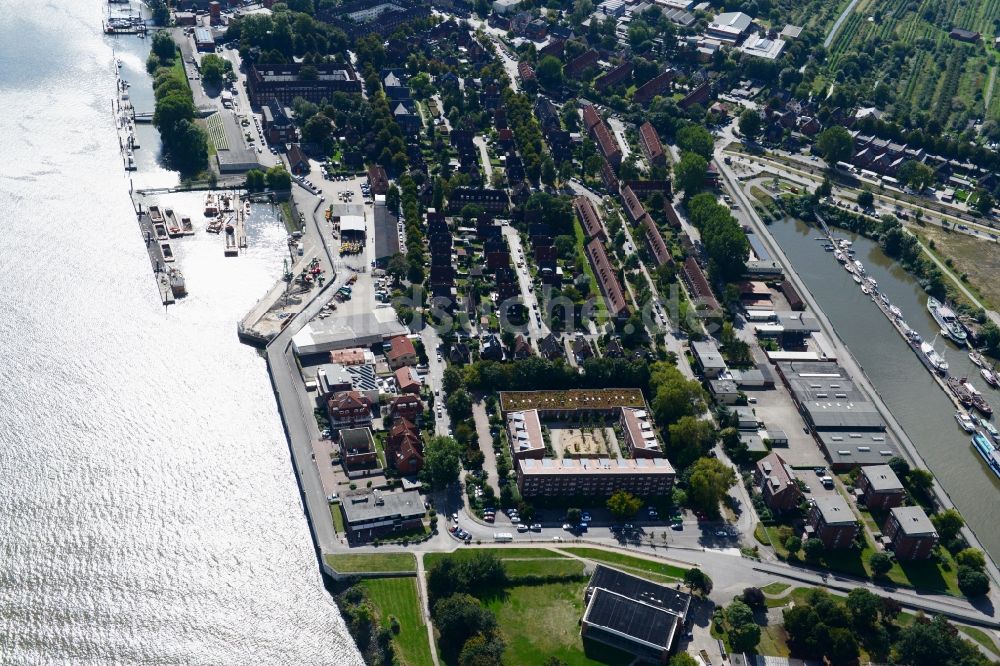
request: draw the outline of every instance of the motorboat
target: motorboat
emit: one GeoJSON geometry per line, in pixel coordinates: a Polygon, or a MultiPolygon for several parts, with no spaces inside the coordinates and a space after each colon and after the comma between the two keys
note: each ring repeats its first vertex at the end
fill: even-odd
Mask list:
{"type": "Polygon", "coordinates": [[[949,367],[947,361],[936,351],[931,343],[923,342],[920,345],[920,351],[933,370],[941,374],[947,374],[949,367]]]}
{"type": "Polygon", "coordinates": [[[989,434],[994,441],[1000,441],[1000,431],[988,420],[984,418],[979,418],[978,421],[979,425],[989,434]]]}
{"type": "Polygon", "coordinates": [[[963,430],[968,433],[972,433],[976,431],[975,421],[966,413],[960,410],[955,412],[954,417],[963,430]]]}
{"type": "Polygon", "coordinates": [[[984,380],[989,385],[995,388],[1000,387],[1000,381],[994,372],[987,368],[983,368],[979,371],[984,380]]]}
{"type": "Polygon", "coordinates": [[[986,362],[982,355],[976,350],[973,350],[969,352],[968,356],[971,362],[978,367],[982,368],[985,367],[986,362]]]}
{"type": "Polygon", "coordinates": [[[835,250],[834,255],[835,259],[840,263],[845,263],[847,259],[843,252],[839,250],[835,250]]]}
{"type": "Polygon", "coordinates": [[[871,293],[869,288],[867,284],[862,284],[861,286],[861,290],[864,294],[868,295],[871,293]]]}
{"type": "Polygon", "coordinates": [[[977,432],[972,435],[971,442],[973,446],[994,473],[1000,476],[1000,454],[984,434],[977,432]]]}
{"type": "Polygon", "coordinates": [[[863,283],[861,277],[856,274],[853,274],[852,276],[855,283],[859,284],[863,283]]]}
{"type": "Polygon", "coordinates": [[[958,345],[964,345],[967,341],[967,334],[959,321],[953,310],[933,297],[928,297],[927,308],[946,335],[950,339],[958,345]]]}
{"type": "Polygon", "coordinates": [[[855,268],[858,273],[863,274],[864,274],[865,271],[864,266],[860,260],[855,260],[854,263],[855,268]]]}
{"type": "Polygon", "coordinates": [[[184,277],[180,270],[171,267],[168,271],[169,282],[172,292],[175,297],[181,297],[187,294],[184,277]]]}
{"type": "Polygon", "coordinates": [[[902,314],[900,308],[894,305],[889,305],[889,311],[892,316],[896,318],[901,318],[902,314]]]}

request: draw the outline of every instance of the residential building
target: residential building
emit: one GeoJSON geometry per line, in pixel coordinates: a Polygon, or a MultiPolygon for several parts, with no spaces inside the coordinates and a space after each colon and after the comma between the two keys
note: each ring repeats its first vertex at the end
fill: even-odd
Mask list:
{"type": "Polygon", "coordinates": [[[278,100],[273,99],[261,106],[262,122],[262,129],[269,144],[277,144],[294,143],[298,140],[295,127],[284,107],[278,100]]]}
{"type": "Polygon", "coordinates": [[[397,369],[394,374],[394,378],[399,392],[405,394],[419,394],[421,390],[422,384],[413,367],[404,366],[397,369]]]}
{"type": "Polygon", "coordinates": [[[670,85],[677,75],[677,71],[669,67],[668,69],[654,77],[635,90],[633,96],[633,100],[638,103],[644,105],[652,101],[654,97],[663,95],[670,89],[670,85]]]}
{"type": "Polygon", "coordinates": [[[253,105],[257,106],[268,100],[275,99],[281,104],[290,106],[295,97],[299,97],[315,103],[332,99],[334,92],[361,93],[361,81],[350,66],[331,63],[319,63],[309,66],[314,68],[317,73],[316,78],[300,78],[301,69],[307,66],[299,63],[276,64],[254,63],[250,67],[247,79],[247,92],[253,105]]]}
{"type": "Polygon", "coordinates": [[[971,43],[977,43],[981,41],[981,33],[975,32],[960,28],[953,28],[949,34],[950,39],[971,43]]]}
{"type": "Polygon", "coordinates": [[[573,207],[576,214],[581,223],[584,232],[585,240],[589,240],[593,238],[598,238],[602,240],[608,240],[599,216],[590,199],[586,196],[581,195],[574,198],[573,203],[573,207]]]}
{"type": "Polygon", "coordinates": [[[659,458],[665,455],[657,435],[648,411],[642,409],[622,408],[619,423],[621,427],[625,443],[632,458],[659,458]]]}
{"type": "Polygon", "coordinates": [[[342,29],[351,39],[374,33],[384,36],[390,35],[402,26],[430,15],[430,6],[418,0],[396,0],[374,4],[367,0],[360,0],[347,4],[342,4],[329,9],[317,12],[317,18],[342,29]]]}
{"type": "Polygon", "coordinates": [[[423,454],[423,444],[419,430],[413,422],[405,418],[399,418],[394,421],[386,439],[385,448],[386,464],[404,475],[414,475],[422,469],[424,461],[423,454]]]}
{"type": "Polygon", "coordinates": [[[368,167],[367,174],[371,191],[373,195],[385,195],[389,186],[388,178],[384,168],[382,166],[374,164],[368,167]]]}
{"type": "Polygon", "coordinates": [[[862,494],[862,498],[865,505],[869,510],[886,510],[903,505],[906,492],[900,480],[888,464],[862,466],[857,481],[857,488],[862,494]]]}
{"type": "Polygon", "coordinates": [[[921,507],[917,506],[892,508],[883,527],[883,535],[891,540],[892,548],[897,560],[925,560],[931,557],[939,541],[939,537],[933,524],[921,507]]]}
{"type": "Polygon", "coordinates": [[[311,169],[308,159],[300,145],[296,143],[291,145],[287,151],[286,155],[291,173],[295,175],[304,175],[309,173],[311,169]]]}
{"type": "Polygon", "coordinates": [[[633,62],[629,59],[620,64],[595,79],[593,85],[598,92],[603,92],[612,87],[626,82],[631,78],[633,71],[633,62]]]}
{"type": "Polygon", "coordinates": [[[717,378],[727,370],[727,365],[716,343],[710,340],[696,341],[691,342],[691,351],[695,361],[697,370],[707,379],[713,379],[717,378]]]}
{"type": "Polygon", "coordinates": [[[424,407],[423,403],[419,396],[410,394],[405,394],[395,397],[390,401],[388,409],[388,415],[393,419],[406,419],[413,421],[420,417],[423,411],[424,407]]]}
{"type": "Polygon", "coordinates": [[[626,184],[620,191],[620,196],[626,213],[629,220],[632,225],[638,224],[643,217],[647,214],[644,207],[630,186],[626,184]]]}
{"type": "Polygon", "coordinates": [[[641,125],[639,135],[640,146],[643,153],[651,165],[656,166],[663,166],[666,162],[666,156],[657,132],[648,121],[641,125]]]}
{"type": "Polygon", "coordinates": [[[855,515],[846,500],[838,494],[833,494],[816,497],[810,500],[811,505],[809,510],[808,521],[815,537],[820,539],[826,549],[846,549],[852,547],[858,531],[858,525],[855,515]]]}
{"type": "Polygon", "coordinates": [[[458,212],[467,205],[472,205],[479,208],[488,213],[500,213],[506,211],[510,203],[507,194],[504,190],[481,188],[457,187],[452,193],[447,205],[452,212],[458,212]]]}
{"type": "Polygon", "coordinates": [[[536,409],[512,412],[507,415],[508,434],[512,457],[516,460],[527,458],[542,459],[545,455],[546,451],[539,414],[536,409]]]}
{"type": "Polygon", "coordinates": [[[677,639],[683,633],[692,596],[675,587],[660,584],[602,565],[597,565],[585,593],[586,610],[581,621],[581,633],[583,637],[635,655],[639,660],[665,664],[677,639]]]}
{"type": "Polygon", "coordinates": [[[607,497],[620,489],[642,497],[662,496],[670,493],[676,473],[666,458],[611,459],[607,458],[589,459],[555,458],[527,459],[516,461],[518,486],[523,497],[566,496],[586,496],[607,497]]]}
{"type": "Polygon", "coordinates": [[[695,259],[690,256],[685,260],[682,272],[682,276],[689,290],[696,310],[703,311],[710,315],[721,312],[721,307],[715,297],[707,278],[695,259]]]}
{"type": "Polygon", "coordinates": [[[577,78],[588,69],[596,66],[600,57],[598,51],[590,49],[564,65],[564,75],[569,78],[577,78]]]}
{"type": "Polygon", "coordinates": [[[394,532],[420,529],[425,510],[420,494],[415,490],[388,492],[374,491],[344,497],[340,507],[350,543],[362,543],[394,532]]]}
{"type": "Polygon", "coordinates": [[[343,466],[349,471],[379,468],[376,448],[370,428],[364,427],[343,429],[339,431],[337,440],[343,466]]]}
{"type": "Polygon", "coordinates": [[[389,348],[385,351],[386,358],[390,368],[394,370],[404,366],[415,366],[417,363],[417,357],[415,348],[412,341],[405,335],[399,335],[391,338],[388,342],[389,348]]]}
{"type": "Polygon", "coordinates": [[[644,234],[651,254],[657,267],[661,266],[665,264],[670,265],[674,264],[673,258],[657,225],[649,215],[645,215],[643,219],[644,234]]]}
{"type": "Polygon", "coordinates": [[[766,505],[773,511],[779,513],[794,509],[798,506],[802,498],[802,494],[798,487],[787,463],[776,453],[772,452],[757,462],[754,474],[755,483],[759,489],[766,505]]]}
{"type": "Polygon", "coordinates": [[[616,318],[623,318],[628,316],[629,310],[617,273],[609,258],[601,241],[595,238],[586,245],[586,254],[604,296],[609,313],[616,318]]]}
{"type": "Polygon", "coordinates": [[[332,395],[327,404],[327,410],[331,428],[335,430],[343,428],[351,428],[359,426],[369,426],[372,420],[372,415],[371,411],[372,403],[356,390],[338,392],[332,395]]]}

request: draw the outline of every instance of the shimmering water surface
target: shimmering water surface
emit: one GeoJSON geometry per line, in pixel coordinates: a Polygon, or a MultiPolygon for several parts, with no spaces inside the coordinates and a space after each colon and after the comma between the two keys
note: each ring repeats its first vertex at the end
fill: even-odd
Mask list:
{"type": "MultiPolygon", "coordinates": [[[[1000,557],[1000,534],[996,529],[996,509],[1000,493],[1000,482],[971,447],[969,438],[958,426],[953,417],[955,407],[890,323],[828,251],[824,252],[818,229],[792,219],[770,225],[769,229],[836,329],[937,478],[995,561],[1000,557]]],[[[987,385],[967,356],[968,350],[958,348],[938,335],[938,326],[926,309],[926,295],[915,279],[882,252],[875,242],[835,229],[838,235],[853,240],[857,257],[893,303],[901,309],[905,321],[926,340],[932,341],[948,362],[951,374],[967,377],[995,409],[994,423],[1000,416],[1000,392],[987,385]]]]}
{"type": "MultiPolygon", "coordinates": [[[[39,3],[11,0],[0,14],[0,210],[0,475],[0,660],[4,663],[353,664],[361,661],[321,580],[264,363],[255,351],[236,342],[235,322],[280,275],[285,235],[271,210],[258,206],[249,225],[250,248],[243,257],[223,259],[221,237],[203,233],[172,242],[191,295],[167,310],[161,306],[130,201],[110,105],[115,83],[112,48],[120,55],[139,107],[152,103],[142,66],[149,43],[135,38],[107,38],[100,32],[107,5],[99,0],[39,3]]],[[[156,164],[156,131],[141,127],[136,186],[173,185],[177,176],[156,164]]],[[[175,195],[165,203],[203,225],[199,194],[175,195]]]]}

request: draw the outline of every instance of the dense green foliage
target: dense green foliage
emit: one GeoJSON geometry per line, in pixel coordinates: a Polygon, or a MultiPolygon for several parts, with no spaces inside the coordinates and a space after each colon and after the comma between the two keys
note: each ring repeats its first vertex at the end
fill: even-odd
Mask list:
{"type": "Polygon", "coordinates": [[[621,519],[630,518],[636,515],[636,514],[642,506],[642,500],[623,490],[618,490],[613,493],[606,502],[607,507],[616,518],[621,519]]]}
{"type": "Polygon", "coordinates": [[[437,436],[430,439],[425,446],[424,457],[424,466],[420,473],[422,480],[434,489],[442,489],[457,481],[461,470],[461,460],[464,448],[455,439],[445,436],[437,436]]]}
{"type": "Polygon", "coordinates": [[[726,207],[720,204],[713,195],[705,193],[694,197],[688,202],[688,210],[692,224],[699,229],[712,270],[713,275],[724,282],[732,282],[744,276],[750,247],[745,233],[726,207]]]}
{"type": "Polygon", "coordinates": [[[176,56],[176,47],[167,33],[158,31],[153,38],[153,52],[159,65],[155,71],[153,80],[154,86],[155,108],[153,121],[161,137],[164,155],[172,166],[185,175],[194,175],[207,167],[208,146],[206,133],[193,122],[196,114],[191,91],[182,68],[173,67],[176,56]]]}
{"type": "Polygon", "coordinates": [[[688,483],[688,497],[692,504],[710,515],[715,516],[719,514],[719,504],[726,495],[728,491],[736,482],[736,475],[733,469],[718,459],[711,457],[705,457],[697,460],[691,467],[688,483]]]}

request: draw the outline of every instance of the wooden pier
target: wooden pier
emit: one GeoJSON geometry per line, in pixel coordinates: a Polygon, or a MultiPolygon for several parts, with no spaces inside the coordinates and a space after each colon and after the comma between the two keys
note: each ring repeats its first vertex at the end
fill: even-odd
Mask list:
{"type": "Polygon", "coordinates": [[[224,257],[239,256],[240,250],[248,248],[245,221],[245,210],[238,197],[234,200],[235,213],[226,224],[223,235],[224,239],[224,257]]]}

